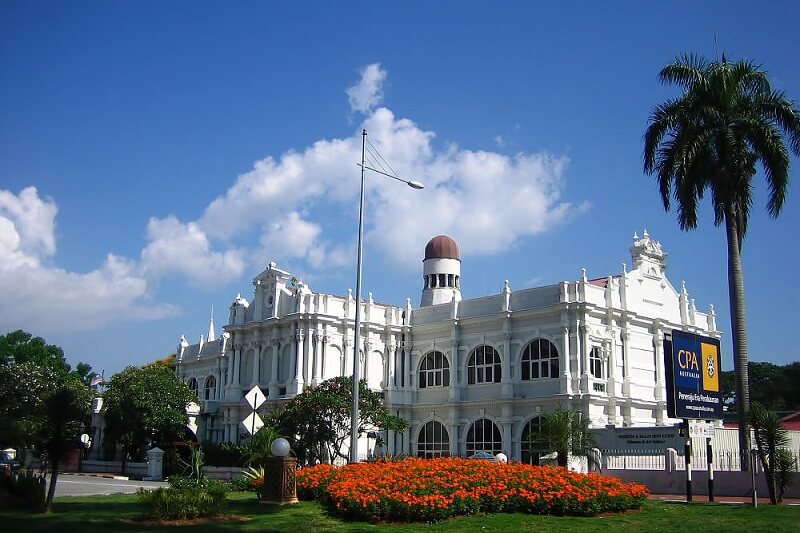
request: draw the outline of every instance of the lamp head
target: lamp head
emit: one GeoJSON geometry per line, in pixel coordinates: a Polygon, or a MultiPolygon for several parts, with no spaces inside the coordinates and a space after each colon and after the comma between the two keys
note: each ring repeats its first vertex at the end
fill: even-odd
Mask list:
{"type": "Polygon", "coordinates": [[[409,180],[405,182],[411,187],[415,189],[424,189],[424,184],[418,181],[410,180],[409,180]]]}

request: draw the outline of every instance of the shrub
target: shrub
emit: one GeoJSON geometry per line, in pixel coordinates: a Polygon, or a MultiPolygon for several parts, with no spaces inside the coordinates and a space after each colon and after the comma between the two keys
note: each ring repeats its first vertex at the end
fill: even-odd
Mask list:
{"type": "Polygon", "coordinates": [[[32,510],[42,510],[46,497],[46,480],[44,474],[37,474],[30,470],[24,470],[0,475],[0,483],[4,489],[10,493],[15,499],[9,502],[12,506],[32,510]]]}
{"type": "Polygon", "coordinates": [[[329,464],[320,464],[303,468],[299,470],[296,475],[296,485],[298,498],[304,500],[323,500],[329,483],[337,472],[337,468],[329,464]]]}
{"type": "Polygon", "coordinates": [[[637,484],[626,484],[615,478],[593,474],[582,474],[555,467],[542,467],[513,463],[509,464],[451,458],[433,459],[409,459],[401,461],[352,464],[336,469],[326,464],[300,470],[297,475],[298,497],[305,499],[320,499],[327,502],[335,512],[361,519],[374,519],[400,521],[435,521],[458,515],[480,512],[520,512],[542,514],[591,516],[599,513],[638,508],[647,498],[647,488],[637,484]]]}
{"type": "Polygon", "coordinates": [[[151,491],[141,489],[137,491],[138,500],[146,506],[145,517],[154,520],[168,520],[218,516],[224,512],[226,506],[225,487],[223,483],[213,480],[206,480],[202,486],[180,484],[166,488],[161,488],[151,491]]]}

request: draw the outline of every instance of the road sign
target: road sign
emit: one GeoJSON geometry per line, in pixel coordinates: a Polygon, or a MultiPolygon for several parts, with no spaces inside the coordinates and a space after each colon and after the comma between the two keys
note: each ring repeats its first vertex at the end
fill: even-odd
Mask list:
{"type": "Polygon", "coordinates": [[[689,437],[696,437],[713,438],[715,430],[714,425],[705,421],[699,420],[689,420],[689,437]]]}
{"type": "Polygon", "coordinates": [[[668,413],[670,417],[688,419],[716,420],[722,418],[722,397],[720,383],[720,343],[718,339],[693,334],[679,330],[672,330],[671,339],[666,339],[664,343],[665,366],[667,377],[667,385],[668,413]]]}
{"type": "Polygon", "coordinates": [[[252,409],[255,410],[263,404],[266,398],[265,394],[261,390],[256,384],[245,396],[245,399],[252,409]]]}
{"type": "Polygon", "coordinates": [[[264,426],[264,422],[256,412],[253,412],[245,418],[242,422],[243,425],[248,432],[254,435],[256,433],[264,426]]]}

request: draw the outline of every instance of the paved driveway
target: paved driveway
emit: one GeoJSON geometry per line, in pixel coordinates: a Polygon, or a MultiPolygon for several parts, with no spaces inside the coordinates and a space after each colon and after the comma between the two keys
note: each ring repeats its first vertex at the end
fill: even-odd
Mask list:
{"type": "Polygon", "coordinates": [[[146,488],[153,489],[167,486],[166,482],[156,482],[125,480],[120,480],[109,478],[94,477],[65,474],[60,474],[57,481],[56,490],[56,496],[106,495],[111,494],[126,493],[124,494],[135,493],[138,488],[146,488]]]}

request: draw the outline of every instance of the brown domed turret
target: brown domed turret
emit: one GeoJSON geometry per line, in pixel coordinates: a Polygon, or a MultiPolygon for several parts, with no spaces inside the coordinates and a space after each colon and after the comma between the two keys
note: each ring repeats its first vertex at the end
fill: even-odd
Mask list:
{"type": "Polygon", "coordinates": [[[425,255],[424,260],[433,259],[439,259],[444,258],[460,260],[460,251],[456,242],[451,238],[445,235],[438,235],[430,240],[425,247],[425,255]]]}

